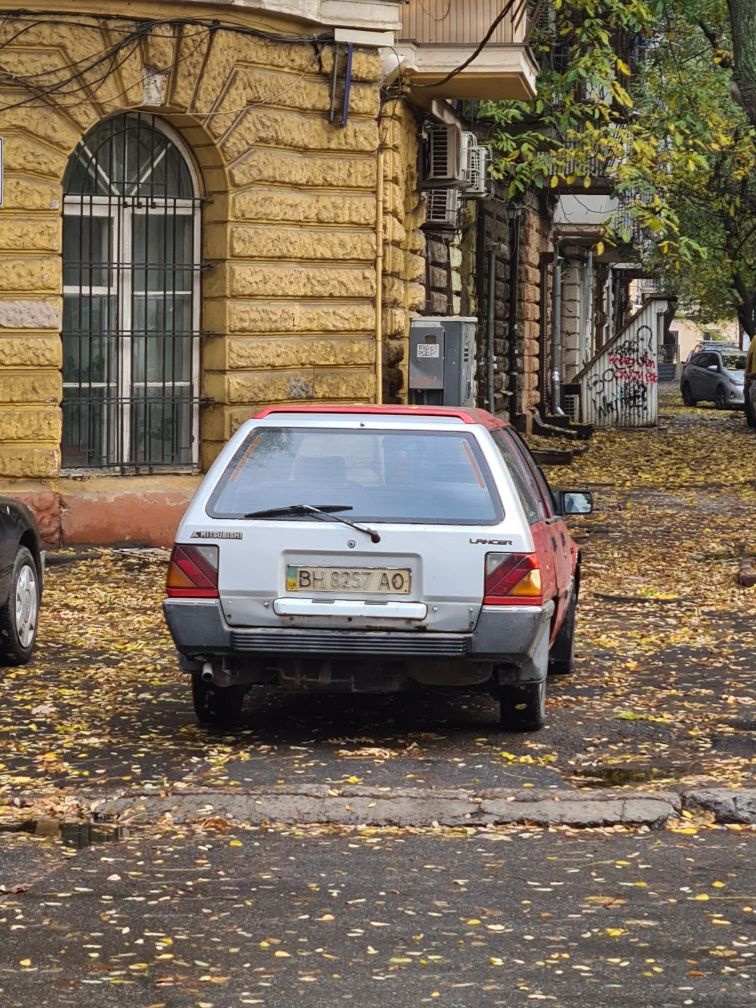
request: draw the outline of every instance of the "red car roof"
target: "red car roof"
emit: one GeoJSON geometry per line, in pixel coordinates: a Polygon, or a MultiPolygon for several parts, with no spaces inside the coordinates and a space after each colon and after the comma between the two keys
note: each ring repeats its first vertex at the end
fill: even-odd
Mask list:
{"type": "Polygon", "coordinates": [[[255,419],[261,419],[276,413],[328,414],[381,415],[430,416],[445,418],[455,418],[469,424],[479,424],[488,428],[507,426],[508,422],[496,417],[482,409],[470,407],[443,407],[416,405],[325,404],[309,404],[281,405],[267,407],[255,414],[255,419]]]}

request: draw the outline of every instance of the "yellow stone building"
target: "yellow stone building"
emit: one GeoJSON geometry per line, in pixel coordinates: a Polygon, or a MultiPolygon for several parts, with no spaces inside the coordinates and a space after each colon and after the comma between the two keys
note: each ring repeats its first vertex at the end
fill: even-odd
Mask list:
{"type": "Polygon", "coordinates": [[[533,92],[535,71],[512,13],[467,68],[459,70],[502,7],[491,0],[480,0],[471,26],[467,0],[443,1],[447,14],[440,36],[434,0],[407,4],[392,0],[193,0],[113,3],[60,0],[54,4],[28,2],[23,12],[0,3],[0,129],[3,162],[0,219],[0,492],[27,496],[51,540],[167,539],[188,493],[232,431],[264,403],[298,401],[400,401],[406,397],[406,348],[410,319],[426,303],[425,202],[418,173],[422,123],[455,119],[447,98],[527,95],[533,92]]]}

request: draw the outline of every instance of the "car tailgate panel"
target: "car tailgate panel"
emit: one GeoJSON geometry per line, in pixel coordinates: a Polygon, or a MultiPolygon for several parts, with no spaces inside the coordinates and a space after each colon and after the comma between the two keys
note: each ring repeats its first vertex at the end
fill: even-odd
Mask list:
{"type": "MultiPolygon", "coordinates": [[[[312,521],[270,521],[243,523],[243,541],[220,540],[219,588],[225,620],[233,627],[300,626],[359,630],[400,628],[405,631],[467,632],[476,625],[482,603],[485,553],[499,546],[485,546],[493,534],[500,543],[502,531],[468,526],[375,526],[382,540],[374,545],[362,532],[312,521]],[[312,591],[294,585],[292,574],[300,568],[340,572],[399,572],[396,582],[402,589],[394,593],[383,577],[383,590],[364,591],[351,589],[312,591]]],[[[532,547],[524,535],[508,534],[506,550],[526,551],[532,547]]],[[[374,586],[381,583],[381,576],[364,578],[374,586]]]]}

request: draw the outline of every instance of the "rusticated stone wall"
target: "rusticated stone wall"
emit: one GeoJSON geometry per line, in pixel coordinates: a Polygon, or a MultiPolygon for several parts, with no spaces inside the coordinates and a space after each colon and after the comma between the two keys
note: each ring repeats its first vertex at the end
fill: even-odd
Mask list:
{"type": "Polygon", "coordinates": [[[548,352],[548,348],[541,345],[541,335],[548,342],[551,338],[550,317],[541,319],[542,302],[550,312],[551,292],[549,288],[542,293],[541,254],[553,251],[551,208],[546,197],[533,193],[525,197],[521,219],[519,269],[519,283],[520,291],[518,317],[517,370],[520,386],[518,423],[524,430],[530,430],[535,416],[539,412],[544,391],[541,387],[541,355],[548,352]]]}
{"type": "Polygon", "coordinates": [[[509,418],[517,376],[511,373],[512,355],[509,340],[510,294],[509,282],[510,266],[509,229],[507,213],[508,204],[503,183],[495,183],[493,189],[493,198],[478,204],[478,219],[475,231],[477,241],[476,258],[478,298],[480,305],[479,338],[476,357],[478,380],[478,400],[481,405],[501,416],[509,418]],[[492,250],[496,252],[496,267],[494,287],[494,322],[493,343],[495,367],[492,406],[488,383],[489,311],[489,255],[492,250]]]}
{"type": "MultiPolygon", "coordinates": [[[[210,267],[202,275],[202,394],[214,401],[201,414],[201,466],[205,468],[234,429],[261,404],[302,400],[372,401],[375,397],[376,179],[378,148],[385,150],[384,373],[387,400],[402,399],[406,389],[404,357],[409,313],[422,306],[422,211],[417,184],[417,122],[404,101],[389,102],[381,114],[378,52],[368,49],[355,51],[348,125],[328,122],[333,50],[241,35],[220,29],[204,33],[165,26],[156,30],[109,72],[85,73],[75,100],[55,93],[31,106],[0,112],[0,134],[5,138],[5,201],[0,213],[0,477],[54,478],[60,471],[61,401],[61,183],[69,157],[84,134],[103,118],[130,110],[147,110],[174,126],[194,155],[203,186],[203,258],[210,267]]],[[[77,15],[77,26],[51,14],[12,41],[20,25],[11,14],[0,30],[4,66],[22,76],[74,65],[114,44],[133,24],[77,15]]],[[[154,18],[198,15],[196,4],[151,3],[148,11],[154,18]]],[[[0,88],[0,107],[11,106],[29,94],[4,83],[0,88]]],[[[271,23],[270,15],[258,28],[302,31],[301,25],[271,23]]],[[[233,23],[255,25],[253,13],[236,9],[233,23]]],[[[69,0],[60,0],[55,10],[76,9],[69,0]]]]}
{"type": "Polygon", "coordinates": [[[384,259],[382,290],[383,316],[383,363],[384,367],[383,396],[385,403],[398,403],[407,400],[407,341],[409,318],[423,307],[425,299],[425,237],[421,228],[426,213],[419,188],[418,167],[418,123],[414,109],[403,99],[391,99],[384,104],[379,122],[380,141],[384,160],[384,218],[383,225],[384,259]]]}

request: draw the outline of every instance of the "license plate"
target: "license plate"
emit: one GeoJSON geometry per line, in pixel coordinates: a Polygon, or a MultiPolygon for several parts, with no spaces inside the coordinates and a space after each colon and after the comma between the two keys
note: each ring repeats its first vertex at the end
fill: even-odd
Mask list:
{"type": "Polygon", "coordinates": [[[402,568],[343,568],[288,565],[286,575],[286,589],[291,592],[324,593],[373,594],[384,595],[409,594],[411,587],[411,570],[402,568]]]}

